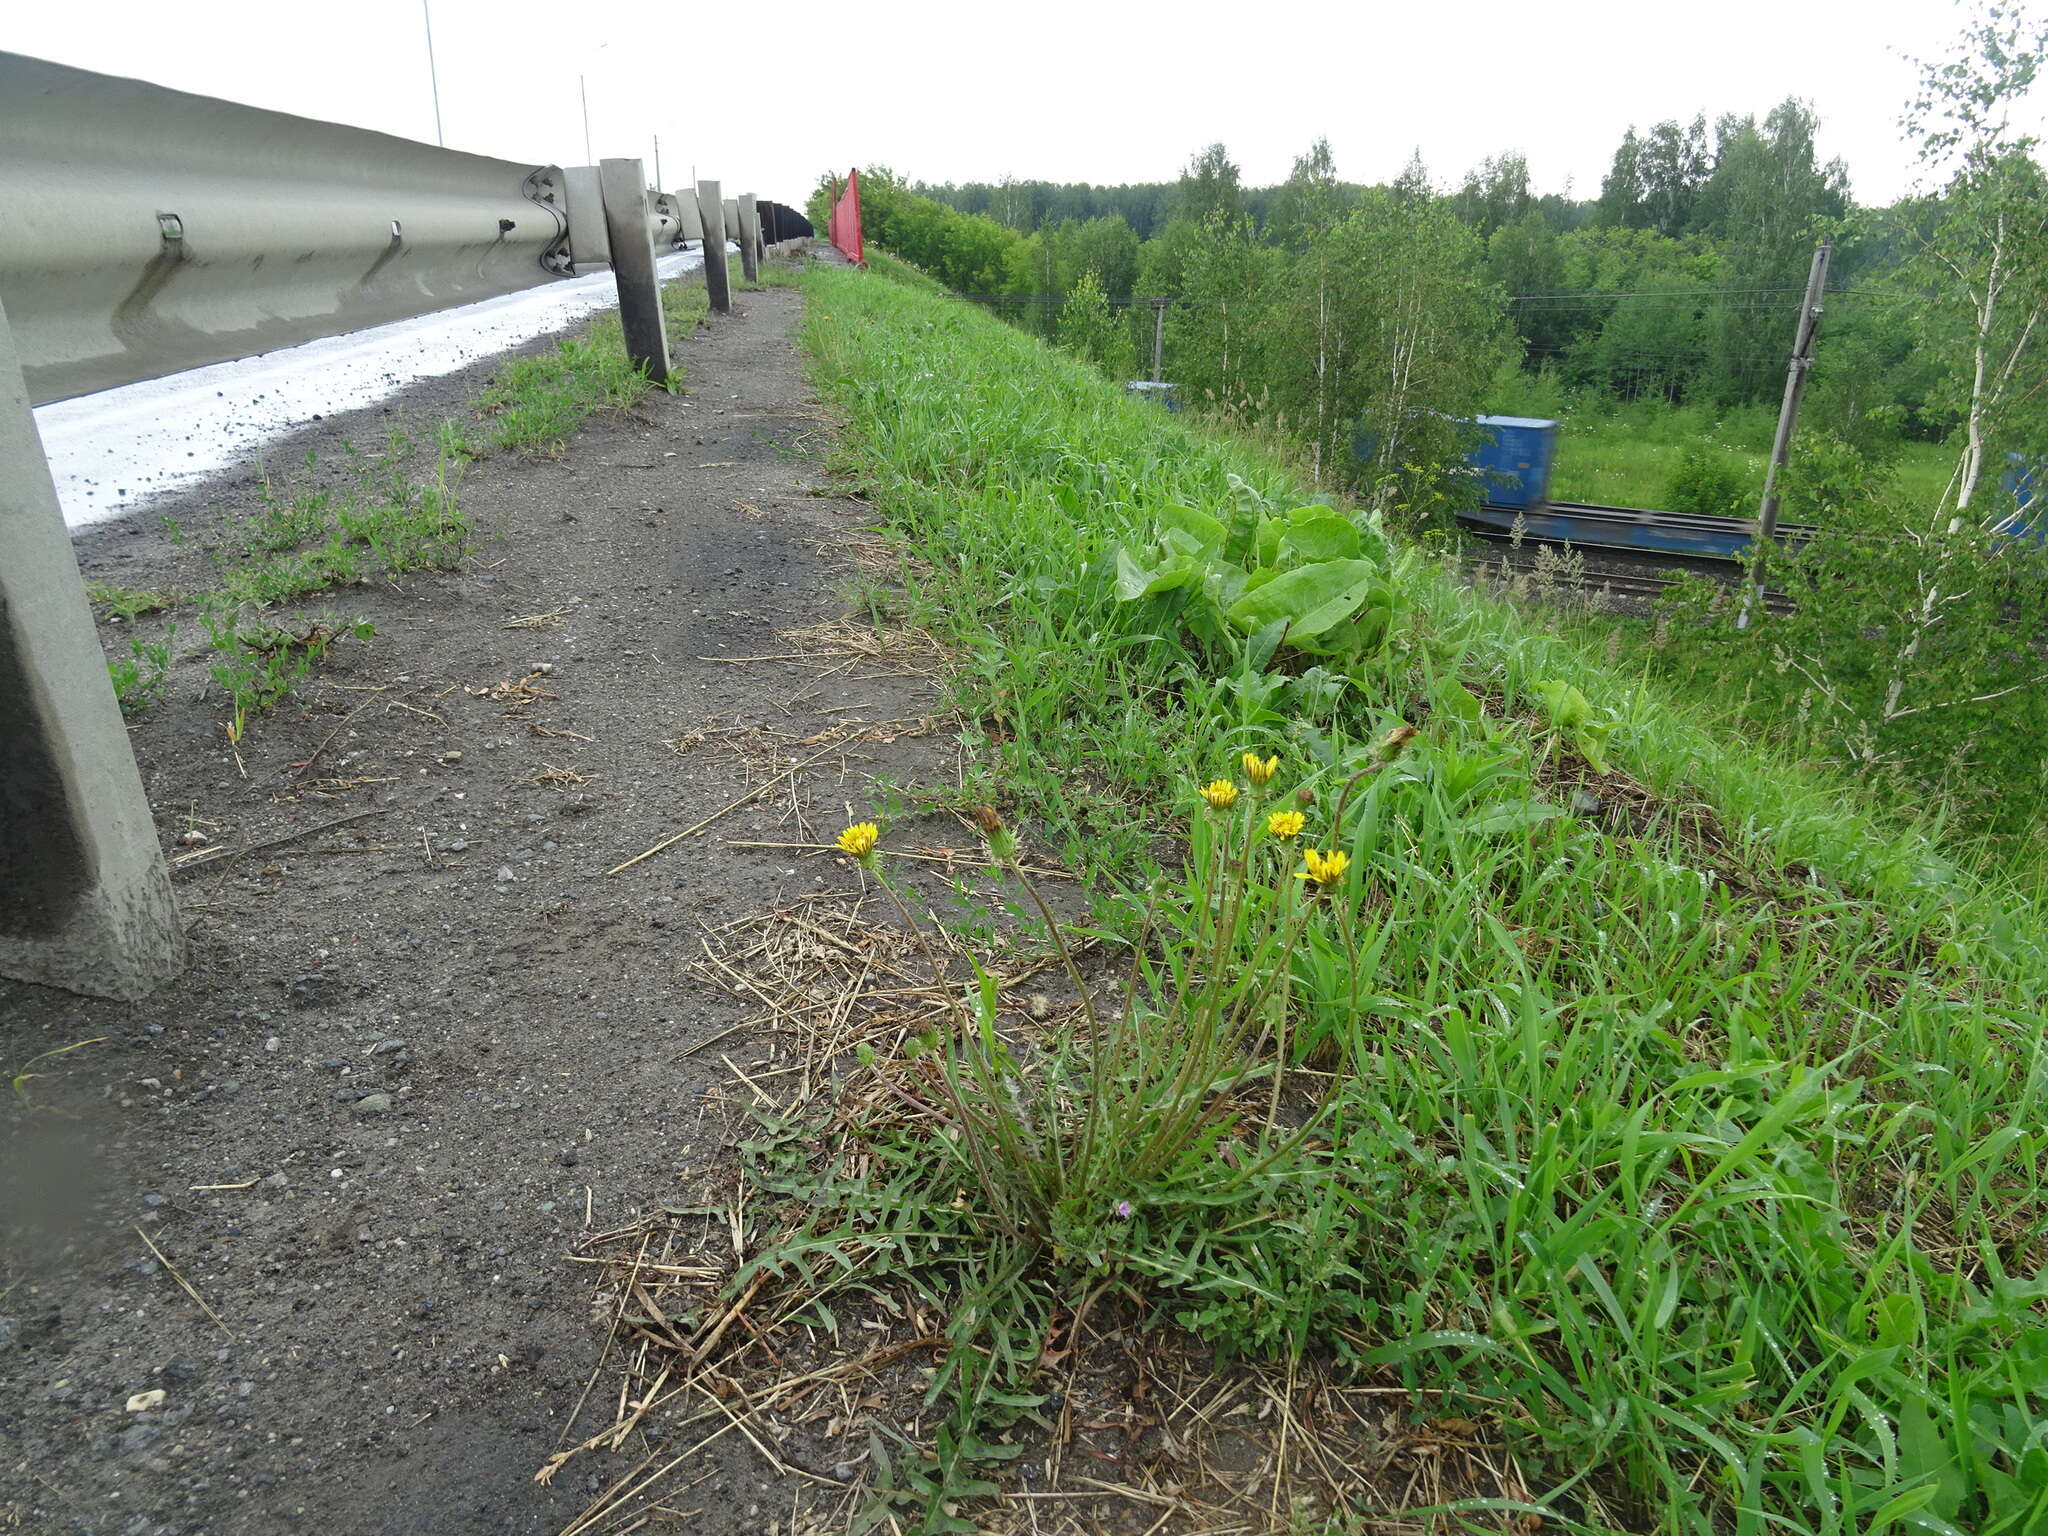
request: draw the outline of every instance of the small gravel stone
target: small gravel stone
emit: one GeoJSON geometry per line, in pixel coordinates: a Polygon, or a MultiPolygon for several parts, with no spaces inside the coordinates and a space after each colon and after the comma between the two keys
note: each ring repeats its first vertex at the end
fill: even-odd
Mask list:
{"type": "Polygon", "coordinates": [[[368,1115],[384,1113],[393,1107],[393,1100],[391,1095],[384,1093],[372,1093],[357,1101],[354,1107],[357,1115],[368,1115]]]}
{"type": "Polygon", "coordinates": [[[160,1429],[155,1425],[139,1423],[124,1431],[116,1439],[116,1449],[124,1455],[137,1456],[148,1450],[159,1437],[160,1429]]]}

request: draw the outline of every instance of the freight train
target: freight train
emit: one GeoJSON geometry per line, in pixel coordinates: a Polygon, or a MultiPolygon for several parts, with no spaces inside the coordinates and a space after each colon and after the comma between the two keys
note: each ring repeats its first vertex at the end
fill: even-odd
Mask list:
{"type": "MultiPolygon", "coordinates": [[[[1621,551],[1673,565],[1728,566],[1748,560],[1755,526],[1750,519],[1560,502],[1549,496],[1560,423],[1540,418],[1482,416],[1475,419],[1483,438],[1466,459],[1481,483],[1482,503],[1459,518],[1466,529],[1488,540],[1518,539],[1621,551]]],[[[2000,481],[2002,495],[2011,499],[2012,510],[1997,531],[2016,540],[2048,545],[2048,506],[2035,510],[2048,490],[2048,463],[2012,453],[2000,481]]],[[[1800,544],[1815,531],[1806,524],[1779,524],[1778,537],[1787,544],[1800,544]]]]}

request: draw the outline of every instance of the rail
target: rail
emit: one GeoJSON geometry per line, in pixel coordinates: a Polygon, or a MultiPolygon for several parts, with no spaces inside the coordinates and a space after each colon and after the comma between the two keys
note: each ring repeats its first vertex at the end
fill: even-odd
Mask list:
{"type": "MultiPolygon", "coordinates": [[[[1496,542],[1525,542],[1622,551],[1654,561],[1714,573],[1747,563],[1754,538],[1754,522],[1742,518],[1552,501],[1534,510],[1486,505],[1461,514],[1460,521],[1472,534],[1496,542]]],[[[1779,542],[1796,547],[1810,539],[1816,530],[1806,525],[1781,525],[1777,532],[1779,542]]]]}

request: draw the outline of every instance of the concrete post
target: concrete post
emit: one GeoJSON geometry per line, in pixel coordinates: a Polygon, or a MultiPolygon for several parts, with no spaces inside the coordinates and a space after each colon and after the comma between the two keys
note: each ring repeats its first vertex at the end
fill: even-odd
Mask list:
{"type": "Polygon", "coordinates": [[[743,193],[737,200],[741,234],[740,239],[743,274],[749,283],[758,281],[761,253],[759,221],[755,195],[743,193]]]}
{"type": "Polygon", "coordinates": [[[0,308],[0,975],[123,1000],[140,998],[177,973],[185,961],[183,936],[156,834],[30,408],[18,352],[0,308]]]}
{"type": "Polygon", "coordinates": [[[604,158],[599,164],[608,240],[619,294],[621,319],[628,358],[656,384],[667,384],[670,368],[666,330],[657,275],[648,197],[639,158],[604,158]]]}
{"type": "Polygon", "coordinates": [[[697,198],[703,231],[704,272],[711,310],[723,314],[731,313],[732,305],[725,247],[726,235],[720,184],[715,181],[699,181],[697,198]]]}

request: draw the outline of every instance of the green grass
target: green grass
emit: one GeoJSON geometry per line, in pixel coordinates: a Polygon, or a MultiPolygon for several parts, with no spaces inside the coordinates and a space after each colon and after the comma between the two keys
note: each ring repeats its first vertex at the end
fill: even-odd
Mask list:
{"type": "MultiPolygon", "coordinates": [[[[665,326],[672,353],[678,347],[693,336],[698,327],[709,318],[709,295],[700,272],[666,282],[660,287],[665,326]]],[[[679,365],[672,355],[672,365],[679,365]]]]}
{"type": "Polygon", "coordinates": [[[571,434],[597,413],[627,409],[651,387],[646,376],[627,359],[618,317],[607,314],[542,354],[520,358],[507,365],[482,397],[481,409],[486,421],[486,442],[492,448],[558,455],[571,434]]]}
{"type": "Polygon", "coordinates": [[[912,263],[869,243],[864,252],[870,272],[942,297],[951,297],[943,284],[912,263]]]}
{"type": "MultiPolygon", "coordinates": [[[[1776,409],[1754,406],[1718,411],[1702,406],[1673,407],[1663,402],[1583,402],[1555,398],[1500,404],[1502,414],[1553,415],[1562,422],[1551,490],[1557,500],[1649,508],[1672,507],[1672,482],[1688,450],[1701,449],[1715,461],[1728,465],[1743,487],[1743,505],[1752,508],[1760,500],[1776,423],[1776,409]]],[[[1955,464],[1955,453],[1939,444],[1912,442],[1900,444],[1896,464],[1902,491],[1932,506],[1938,499],[1955,464]]]]}
{"type": "MultiPolygon", "coordinates": [[[[1243,749],[1281,754],[1280,790],[1310,792],[1308,839],[1350,852],[1351,868],[1273,983],[1297,1041],[1338,1073],[1313,1142],[1285,1145],[1255,1116],[1238,1133],[1270,1154],[1244,1179],[1220,1173],[1212,1138],[1098,1198],[1093,1246],[997,1242],[999,1203],[957,1211],[958,1151],[896,1148],[876,1176],[924,1181],[920,1204],[816,1196],[830,1218],[889,1228],[902,1253],[944,1251],[970,1318],[942,1472],[968,1478],[962,1434],[1030,1386],[1029,1322],[1108,1279],[1230,1351],[1320,1350],[1498,1425],[1563,1528],[1673,1533],[2048,1530],[2048,1054],[2041,1039],[2048,966],[2039,919],[2008,893],[1959,875],[1927,840],[1860,815],[1847,788],[1710,733],[1659,691],[1459,586],[1452,573],[1408,551],[1385,570],[1401,620],[1385,644],[1348,659],[1261,652],[1199,623],[1199,585],[1120,602],[1117,550],[1151,550],[1189,507],[1239,529],[1305,500],[1270,460],[1123,398],[1113,386],[978,311],[872,275],[821,268],[805,278],[817,378],[851,423],[845,466],[921,563],[901,602],[963,651],[958,700],[974,721],[959,798],[1011,807],[1090,877],[1103,933],[1132,945],[1143,906],[1156,914],[1143,954],[1224,976],[1275,963],[1267,951],[1199,954],[1174,934],[1203,901],[1185,887],[1141,900],[1164,834],[1185,835],[1196,783],[1231,771],[1243,749]],[[1400,724],[1420,728],[1400,762],[1383,767],[1375,743],[1400,724]],[[1589,749],[1626,777],[1592,775],[1589,749]]],[[[1171,976],[1137,994],[1165,1015],[1171,976]]]]}
{"type": "Polygon", "coordinates": [[[88,600],[97,608],[116,619],[125,620],[172,610],[184,600],[185,595],[175,589],[158,590],[125,588],[113,583],[89,582],[87,586],[88,600]]]}

